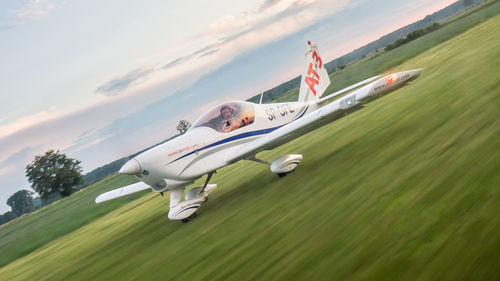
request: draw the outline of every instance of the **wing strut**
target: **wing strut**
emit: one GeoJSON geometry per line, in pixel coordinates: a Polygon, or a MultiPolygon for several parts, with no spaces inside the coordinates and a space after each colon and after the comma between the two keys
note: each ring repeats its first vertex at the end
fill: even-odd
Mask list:
{"type": "Polygon", "coordinates": [[[245,159],[251,161],[252,161],[262,164],[270,166],[272,164],[268,162],[267,161],[256,158],[256,156],[254,155],[245,159]]]}

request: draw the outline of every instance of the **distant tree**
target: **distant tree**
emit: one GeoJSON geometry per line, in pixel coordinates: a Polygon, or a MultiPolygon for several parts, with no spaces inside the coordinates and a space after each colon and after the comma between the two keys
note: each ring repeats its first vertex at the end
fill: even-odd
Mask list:
{"type": "Polygon", "coordinates": [[[339,69],[343,69],[345,68],[343,58],[341,57],[337,59],[336,62],[336,67],[339,69]]]}
{"type": "Polygon", "coordinates": [[[34,208],[33,200],[31,192],[27,190],[21,190],[16,192],[8,198],[7,203],[11,208],[13,213],[17,216],[19,216],[26,213],[31,212],[34,208]]]}
{"type": "Polygon", "coordinates": [[[407,43],[420,37],[439,28],[440,28],[440,24],[437,22],[435,22],[425,28],[417,29],[409,33],[406,37],[402,37],[391,43],[385,46],[385,51],[389,51],[407,43]]]}
{"type": "Polygon", "coordinates": [[[10,211],[5,213],[1,215],[0,216],[0,225],[1,225],[10,221],[18,217],[12,212],[10,211]]]}
{"type": "Polygon", "coordinates": [[[441,25],[437,22],[435,22],[430,25],[426,27],[426,33],[433,31],[439,28],[440,28],[441,25]]]}
{"type": "Polygon", "coordinates": [[[44,206],[44,205],[40,197],[38,196],[33,198],[34,210],[38,209],[44,206]]]}
{"type": "Polygon", "coordinates": [[[407,40],[405,41],[410,41],[422,36],[423,35],[426,33],[425,29],[418,29],[409,33],[406,38],[407,40]]]}
{"type": "Polygon", "coordinates": [[[180,123],[178,124],[176,129],[182,134],[184,134],[191,126],[191,124],[186,120],[182,120],[178,122],[180,123]]]}
{"type": "Polygon", "coordinates": [[[81,162],[75,159],[69,158],[63,153],[59,153],[59,151],[49,150],[43,155],[38,155],[26,168],[26,176],[27,176],[32,188],[37,192],[44,201],[52,194],[58,193],[63,197],[69,196],[74,190],[74,188],[83,183],[82,174],[81,176],[82,169],[79,165],[81,162]]]}

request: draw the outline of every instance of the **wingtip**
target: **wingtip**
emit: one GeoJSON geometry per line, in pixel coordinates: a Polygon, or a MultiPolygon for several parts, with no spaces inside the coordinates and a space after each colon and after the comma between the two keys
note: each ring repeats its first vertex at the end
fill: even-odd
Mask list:
{"type": "Polygon", "coordinates": [[[100,196],[96,197],[98,198],[94,198],[96,199],[94,200],[96,204],[98,204],[102,202],[102,199],[101,201],[100,196]]]}
{"type": "Polygon", "coordinates": [[[106,194],[108,193],[104,193],[96,197],[94,201],[95,201],[96,205],[97,204],[110,200],[108,199],[106,199],[106,194]]]}

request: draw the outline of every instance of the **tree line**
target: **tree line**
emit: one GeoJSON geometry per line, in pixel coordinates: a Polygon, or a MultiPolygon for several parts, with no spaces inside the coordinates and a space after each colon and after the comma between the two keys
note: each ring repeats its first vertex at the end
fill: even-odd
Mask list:
{"type": "MultiPolygon", "coordinates": [[[[73,159],[58,151],[50,150],[42,155],[37,155],[33,161],[26,166],[26,176],[31,185],[31,188],[40,196],[42,203],[38,208],[51,202],[51,198],[56,199],[69,196],[78,189],[83,184],[81,163],[79,160],[73,159]]],[[[33,196],[34,192],[24,189],[16,192],[8,198],[7,203],[11,208],[11,211],[0,215],[0,225],[19,217],[36,209],[33,196]]]]}
{"type": "Polygon", "coordinates": [[[435,22],[430,25],[424,28],[421,28],[413,31],[409,33],[406,37],[402,37],[398,39],[392,43],[388,44],[384,49],[387,51],[394,49],[402,45],[414,40],[418,38],[439,28],[440,28],[440,24],[437,22],[435,22]]]}

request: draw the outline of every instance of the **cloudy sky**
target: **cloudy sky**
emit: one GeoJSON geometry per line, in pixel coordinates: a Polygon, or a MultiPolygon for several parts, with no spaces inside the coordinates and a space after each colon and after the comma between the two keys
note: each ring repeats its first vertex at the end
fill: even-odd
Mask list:
{"type": "Polygon", "coordinates": [[[227,99],[245,99],[299,75],[307,40],[317,41],[325,61],[329,61],[450,4],[454,0],[390,0],[386,1],[364,0],[284,0],[151,1],[109,0],[104,1],[40,0],[0,0],[0,213],[8,211],[7,198],[16,191],[30,187],[24,176],[24,168],[35,156],[49,149],[58,149],[81,161],[85,172],[173,136],[178,119],[193,121],[207,108],[227,99]]]}

